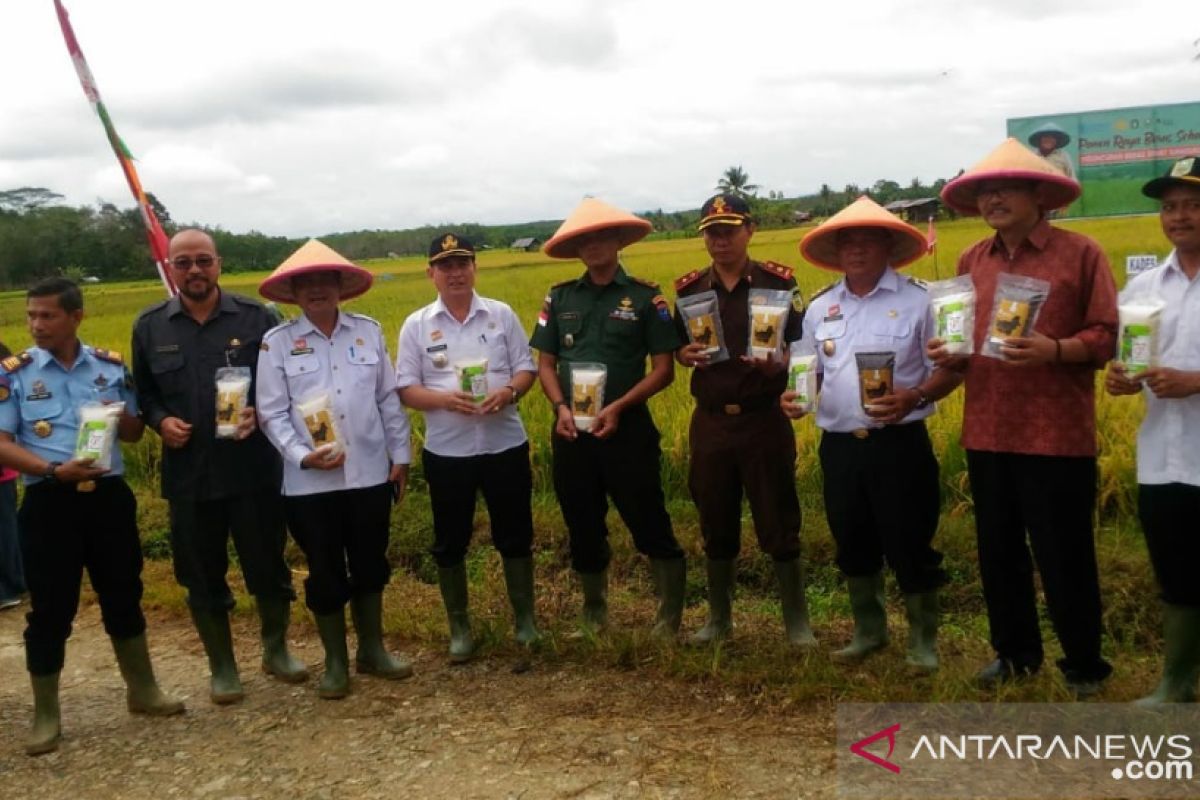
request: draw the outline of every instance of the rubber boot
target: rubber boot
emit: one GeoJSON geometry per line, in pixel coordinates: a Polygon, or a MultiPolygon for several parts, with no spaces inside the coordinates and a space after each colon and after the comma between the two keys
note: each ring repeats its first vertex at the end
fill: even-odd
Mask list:
{"type": "Polygon", "coordinates": [[[410,677],[413,673],[411,665],[405,660],[392,656],[386,649],[383,642],[382,619],[382,593],[373,593],[354,597],[351,601],[351,610],[357,634],[356,671],[361,674],[366,674],[390,680],[398,680],[410,677]]]}
{"type": "Polygon", "coordinates": [[[503,569],[508,594],[514,614],[514,626],[515,638],[519,644],[527,646],[533,645],[540,641],[541,636],[535,624],[534,577],[533,559],[529,557],[503,559],[503,569]]]}
{"type": "Polygon", "coordinates": [[[607,627],[608,615],[607,595],[608,585],[608,573],[606,569],[596,573],[577,573],[581,585],[583,597],[582,617],[579,631],[571,638],[580,638],[587,635],[598,633],[607,627]]]}
{"type": "Polygon", "coordinates": [[[449,645],[449,659],[451,664],[460,664],[469,661],[473,655],[475,646],[471,630],[469,611],[468,579],[464,562],[452,567],[439,567],[438,572],[439,585],[447,615],[450,638],[449,645]]]}
{"type": "Polygon", "coordinates": [[[127,688],[127,707],[130,712],[152,716],[170,716],[182,713],[185,709],[182,702],[164,694],[156,682],[148,650],[146,637],[144,632],[133,637],[111,640],[121,673],[127,688]]]}
{"type": "Polygon", "coordinates": [[[731,559],[711,559],[706,560],[706,567],[708,587],[709,617],[707,623],[688,639],[691,644],[700,645],[723,641],[731,636],[733,627],[731,615],[732,597],[735,573],[735,561],[731,559]]]}
{"type": "Polygon", "coordinates": [[[318,683],[317,692],[319,697],[326,699],[342,699],[350,693],[349,665],[348,650],[346,640],[346,626],[344,610],[340,610],[334,613],[326,615],[314,615],[320,638],[325,651],[324,672],[318,683]]]}
{"type": "Polygon", "coordinates": [[[1137,701],[1137,705],[1147,707],[1168,703],[1194,702],[1197,698],[1197,679],[1200,674],[1200,608],[1164,604],[1164,633],[1165,647],[1163,675],[1157,688],[1152,694],[1137,701]]]}
{"type": "Polygon", "coordinates": [[[278,597],[256,596],[261,623],[262,655],[262,671],[288,683],[301,683],[308,679],[308,668],[290,654],[287,648],[287,636],[290,620],[290,603],[288,599],[278,597]]]}
{"type": "Polygon", "coordinates": [[[936,647],[936,639],[939,620],[938,599],[936,591],[904,595],[909,630],[908,645],[906,663],[915,670],[925,673],[932,673],[938,669],[939,663],[936,647]]]}
{"type": "Polygon", "coordinates": [[[815,647],[817,643],[810,626],[802,566],[799,557],[786,561],[775,561],[774,566],[779,585],[781,608],[787,639],[790,644],[797,647],[807,649],[815,647]]]}
{"type": "Polygon", "coordinates": [[[651,565],[654,576],[659,603],[655,623],[651,632],[654,637],[665,640],[673,640],[677,637],[681,624],[686,583],[686,561],[682,558],[675,559],[651,559],[651,565]]]}
{"type": "Polygon", "coordinates": [[[192,609],[191,614],[208,658],[211,676],[210,681],[210,699],[215,704],[222,705],[240,702],[245,697],[234,655],[228,612],[224,610],[216,611],[203,611],[192,609]]]}
{"type": "Polygon", "coordinates": [[[59,700],[59,682],[60,672],[47,675],[30,675],[34,698],[34,713],[32,726],[25,744],[25,752],[29,755],[40,755],[57,750],[61,736],[61,722],[59,700]]]}
{"type": "Polygon", "coordinates": [[[833,660],[850,663],[861,661],[871,654],[887,646],[888,640],[883,574],[878,573],[870,576],[848,578],[848,586],[855,627],[851,643],[846,647],[831,654],[833,660]]]}

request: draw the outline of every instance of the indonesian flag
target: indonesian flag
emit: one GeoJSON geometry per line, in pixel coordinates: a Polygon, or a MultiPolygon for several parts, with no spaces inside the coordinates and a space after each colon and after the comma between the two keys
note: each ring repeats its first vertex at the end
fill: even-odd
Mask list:
{"type": "Polygon", "coordinates": [[[60,0],[54,0],[57,14],[67,48],[84,92],[101,122],[108,140],[120,164],[130,189],[138,205],[146,231],[151,254],[155,261],[159,275],[168,294],[173,296],[177,291],[167,269],[168,249],[168,238],[152,209],[144,192],[133,163],[133,158],[128,149],[116,132],[111,119],[101,99],[93,76],[78,43],[66,10],[60,0]]]}
{"type": "Polygon", "coordinates": [[[937,243],[937,235],[933,216],[931,215],[928,221],[928,226],[926,238],[927,253],[931,253],[935,250],[937,243]]]}

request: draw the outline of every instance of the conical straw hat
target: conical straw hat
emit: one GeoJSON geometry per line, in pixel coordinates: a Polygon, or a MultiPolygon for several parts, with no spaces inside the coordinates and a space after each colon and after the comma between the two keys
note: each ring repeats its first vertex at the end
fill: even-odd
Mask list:
{"type": "Polygon", "coordinates": [[[341,276],[339,300],[346,300],[359,296],[369,289],[373,281],[373,273],[354,264],[317,239],[310,239],[279,266],[260,284],[259,292],[263,297],[277,302],[296,303],[291,283],[292,278],[301,274],[326,271],[337,271],[341,276]]]}
{"type": "Polygon", "coordinates": [[[618,231],[622,248],[642,239],[652,230],[652,223],[594,198],[585,198],[560,226],[555,233],[543,246],[543,253],[555,258],[577,258],[577,243],[575,239],[581,235],[599,230],[612,228],[618,231]]]}
{"type": "Polygon", "coordinates": [[[962,214],[975,215],[979,213],[976,199],[979,183],[983,181],[1009,179],[1038,181],[1038,202],[1047,211],[1065,207],[1079,197],[1082,188],[1078,182],[1061,174],[1054,166],[1013,138],[1009,138],[968,171],[947,183],[940,194],[944,202],[962,214]]]}
{"type": "Polygon", "coordinates": [[[837,235],[839,231],[850,228],[875,228],[887,230],[891,234],[892,244],[888,263],[894,268],[900,268],[918,259],[927,249],[926,237],[918,230],[879,205],[868,196],[862,195],[854,202],[806,234],[800,244],[801,253],[806,260],[820,267],[833,270],[841,270],[837,254],[837,235]]]}

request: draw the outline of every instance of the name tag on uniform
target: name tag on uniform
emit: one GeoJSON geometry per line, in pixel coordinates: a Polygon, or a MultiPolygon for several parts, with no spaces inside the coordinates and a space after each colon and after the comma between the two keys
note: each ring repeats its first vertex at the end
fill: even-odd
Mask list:
{"type": "Polygon", "coordinates": [[[155,347],[155,352],[160,353],[174,353],[180,351],[180,344],[166,344],[164,345],[159,345],[155,347]]]}
{"type": "Polygon", "coordinates": [[[292,349],[290,355],[294,356],[312,354],[314,351],[312,347],[308,346],[306,339],[302,337],[294,340],[292,349]]]}
{"type": "Polygon", "coordinates": [[[52,393],[47,388],[45,384],[42,380],[38,379],[33,382],[30,393],[26,397],[26,401],[34,401],[48,399],[52,397],[52,393]]]}
{"type": "Polygon", "coordinates": [[[426,352],[430,353],[434,353],[444,351],[448,349],[448,345],[445,343],[443,343],[438,345],[434,345],[426,348],[426,352]]]}

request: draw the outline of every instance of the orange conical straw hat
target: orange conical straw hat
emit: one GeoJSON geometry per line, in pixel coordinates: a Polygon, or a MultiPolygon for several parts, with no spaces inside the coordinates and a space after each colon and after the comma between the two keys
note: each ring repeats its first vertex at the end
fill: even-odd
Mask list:
{"type": "Polygon", "coordinates": [[[259,292],[263,297],[277,302],[296,303],[291,283],[292,278],[300,274],[324,271],[335,271],[341,274],[340,300],[347,300],[365,293],[372,286],[373,276],[371,272],[354,264],[317,239],[310,239],[279,266],[260,284],[259,292]]]}
{"type": "Polygon", "coordinates": [[[576,237],[586,233],[611,228],[618,229],[622,248],[642,239],[652,230],[652,224],[648,221],[594,198],[584,199],[560,226],[556,232],[543,246],[543,252],[554,258],[577,258],[577,246],[576,237]]]}
{"type": "Polygon", "coordinates": [[[854,202],[806,234],[800,243],[800,250],[806,260],[820,267],[840,271],[836,248],[838,231],[850,228],[878,228],[886,230],[891,234],[892,246],[888,263],[894,268],[900,268],[914,261],[926,252],[927,244],[925,235],[876,203],[869,197],[863,194],[854,202]]]}
{"type": "Polygon", "coordinates": [[[976,198],[979,183],[988,180],[1011,179],[1038,181],[1038,200],[1043,209],[1048,211],[1065,207],[1079,197],[1082,188],[1078,182],[1061,174],[1053,165],[1014,138],[1009,138],[973,167],[944,186],[940,196],[946,204],[963,214],[974,215],[979,213],[976,198]]]}

